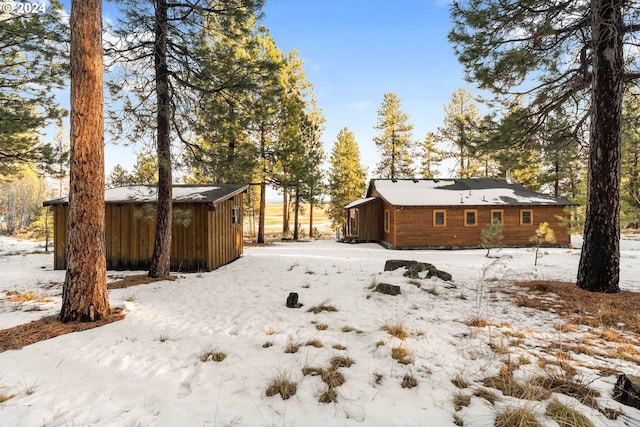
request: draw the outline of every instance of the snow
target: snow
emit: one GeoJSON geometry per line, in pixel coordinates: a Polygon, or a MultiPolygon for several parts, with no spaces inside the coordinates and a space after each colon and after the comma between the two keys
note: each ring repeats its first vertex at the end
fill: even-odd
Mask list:
{"type": "MultiPolygon", "coordinates": [[[[440,179],[422,180],[375,180],[375,188],[386,201],[395,206],[447,206],[468,205],[472,206],[517,205],[565,205],[573,203],[567,201],[531,191],[517,184],[502,183],[506,187],[500,188],[498,182],[493,182],[491,188],[455,189],[450,188],[456,184],[466,180],[440,179]]],[[[484,181],[496,181],[492,180],[484,179],[484,181]]]]}
{"type": "MultiPolygon", "coordinates": [[[[105,190],[105,202],[109,203],[113,203],[133,201],[141,203],[144,202],[155,202],[157,198],[157,186],[147,185],[133,185],[128,186],[113,188],[105,190]]],[[[221,188],[218,186],[204,186],[182,185],[175,185],[172,187],[173,201],[198,201],[207,199],[204,193],[212,192],[221,188]]],[[[68,203],[68,197],[56,200],[64,203],[68,203]]]]}
{"type": "MultiPolygon", "coordinates": [[[[561,321],[553,314],[517,307],[505,294],[489,291],[494,286],[507,286],[510,279],[538,279],[575,280],[580,249],[544,249],[536,267],[532,248],[492,250],[496,258],[485,258],[485,250],[433,251],[389,251],[375,244],[350,245],[329,241],[279,243],[264,247],[247,247],[241,259],[210,273],[180,274],[179,279],[108,291],[112,306],[125,308],[125,319],[96,329],[66,335],[0,354],[0,394],[16,396],[0,404],[0,426],[364,426],[453,426],[453,396],[461,391],[450,382],[459,375],[472,383],[497,373],[502,359],[487,346],[490,341],[505,338],[500,332],[523,333],[531,347],[511,346],[514,355],[534,356],[542,342],[561,342],[576,338],[553,327],[561,321]],[[319,376],[302,376],[303,366],[326,368],[332,356],[345,355],[356,361],[350,368],[339,368],[347,381],[337,389],[338,403],[322,404],[317,398],[326,389],[319,376]],[[420,289],[402,276],[403,270],[382,272],[387,259],[412,259],[429,262],[453,275],[453,283],[424,278],[420,289]],[[268,383],[280,374],[298,383],[297,394],[288,400],[264,395],[268,383]],[[402,294],[394,297],[370,291],[371,284],[383,281],[401,286],[402,294]],[[402,342],[381,330],[382,326],[400,323],[413,334],[402,342]],[[391,358],[391,347],[406,347],[414,362],[404,366],[391,358]],[[482,317],[501,327],[475,328],[463,323],[473,317],[482,317]],[[227,354],[223,362],[200,362],[200,356],[210,350],[227,354]],[[288,292],[299,292],[300,309],[285,308],[288,292]],[[334,306],[338,311],[313,314],[307,309],[323,303],[334,306]],[[415,376],[419,386],[405,390],[400,384],[406,373],[415,376]],[[301,344],[298,353],[287,354],[283,351],[289,342],[301,344]],[[322,341],[322,348],[303,345],[312,338],[322,341]],[[326,331],[315,328],[324,322],[326,331]],[[345,325],[356,330],[344,333],[345,325]],[[383,376],[379,385],[373,378],[383,376]],[[332,348],[339,343],[345,350],[332,348]]],[[[43,253],[43,244],[0,237],[0,329],[21,324],[59,311],[64,271],[52,271],[52,255],[43,253]],[[53,302],[13,304],[4,297],[7,291],[31,291],[53,302]]],[[[573,400],[573,404],[600,426],[622,426],[630,420],[640,421],[640,411],[620,405],[609,398],[615,377],[602,375],[576,363],[580,376],[602,392],[601,404],[622,410],[628,415],[614,422],[573,400]]],[[[621,288],[640,291],[640,241],[628,239],[621,243],[621,288]]],[[[515,401],[505,396],[495,407],[477,398],[458,413],[466,426],[492,426],[497,408],[515,401]]],[[[638,375],[638,367],[628,361],[599,359],[598,364],[638,375]]],[[[140,272],[109,272],[110,280],[140,272]]],[[[534,410],[544,413],[544,404],[530,403],[534,410]]]]}

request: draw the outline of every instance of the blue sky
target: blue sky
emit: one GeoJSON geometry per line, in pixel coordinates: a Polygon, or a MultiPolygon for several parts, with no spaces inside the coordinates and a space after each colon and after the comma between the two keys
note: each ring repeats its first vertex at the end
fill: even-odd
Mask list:
{"type": "Polygon", "coordinates": [[[373,140],[378,109],[386,92],[395,92],[401,99],[401,109],[412,116],[410,120],[414,127],[413,138],[422,141],[428,131],[436,131],[443,119],[445,105],[449,103],[452,92],[461,87],[472,90],[464,80],[462,68],[457,61],[447,35],[451,28],[448,2],[435,0],[267,0],[263,22],[282,51],[296,49],[304,61],[308,80],[313,84],[318,103],[326,118],[326,127],[323,138],[328,155],[340,129],[347,127],[354,133],[360,148],[362,162],[372,171],[379,158],[373,140]]]}
{"type": "MultiPolygon", "coordinates": [[[[327,121],[323,139],[328,156],[340,130],[346,126],[354,133],[360,148],[362,163],[372,172],[379,158],[373,140],[378,109],[386,92],[394,92],[401,98],[401,108],[411,116],[410,122],[414,125],[413,139],[422,141],[428,131],[436,131],[443,119],[445,105],[449,103],[452,92],[461,87],[474,91],[463,79],[462,68],[455,58],[452,45],[446,39],[451,27],[449,16],[449,2],[444,0],[266,0],[262,22],[269,30],[278,47],[285,52],[295,48],[304,61],[307,78],[314,86],[314,92],[327,121]]],[[[107,143],[105,165],[107,175],[117,163],[130,169],[136,159],[132,150],[141,150],[141,146],[117,147],[107,143]]],[[[114,3],[103,2],[104,21],[113,19],[114,3]]],[[[67,10],[70,2],[64,1],[67,10]]]]}

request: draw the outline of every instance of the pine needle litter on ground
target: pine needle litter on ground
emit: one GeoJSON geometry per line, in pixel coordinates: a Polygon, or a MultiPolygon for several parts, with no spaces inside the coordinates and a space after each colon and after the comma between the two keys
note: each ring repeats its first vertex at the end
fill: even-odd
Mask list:
{"type": "Polygon", "coordinates": [[[0,352],[16,349],[41,341],[74,332],[82,331],[98,327],[121,320],[125,317],[121,309],[117,308],[111,310],[110,314],[107,318],[94,322],[73,322],[63,323],[58,320],[57,316],[50,316],[25,324],[6,329],[0,330],[0,352]]]}

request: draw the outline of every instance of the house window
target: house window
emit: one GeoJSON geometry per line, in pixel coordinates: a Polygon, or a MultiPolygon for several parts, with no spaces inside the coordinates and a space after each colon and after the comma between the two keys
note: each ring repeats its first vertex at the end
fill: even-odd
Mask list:
{"type": "Polygon", "coordinates": [[[473,209],[474,210],[465,210],[464,213],[464,225],[467,226],[476,226],[477,224],[477,210],[473,209]]]}
{"type": "Polygon", "coordinates": [[[238,207],[232,207],[232,223],[233,225],[237,225],[240,224],[240,208],[238,207]]]}
{"type": "Polygon", "coordinates": [[[390,223],[389,216],[390,216],[389,211],[388,209],[385,209],[384,214],[384,230],[385,232],[389,232],[389,221],[390,223]]]}
{"type": "Polygon", "coordinates": [[[445,227],[446,225],[446,210],[434,210],[433,213],[433,223],[434,227],[445,227]]]}
{"type": "Polygon", "coordinates": [[[522,225],[526,225],[533,224],[533,211],[530,209],[522,209],[520,212],[520,224],[522,225]]]}
{"type": "Polygon", "coordinates": [[[503,224],[504,211],[502,210],[491,210],[491,222],[494,223],[498,222],[502,224],[503,224]]]}

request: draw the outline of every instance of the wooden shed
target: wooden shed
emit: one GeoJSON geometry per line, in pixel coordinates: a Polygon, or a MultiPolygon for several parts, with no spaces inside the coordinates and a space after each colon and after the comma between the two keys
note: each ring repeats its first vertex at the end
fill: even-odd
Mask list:
{"type": "MultiPolygon", "coordinates": [[[[211,271],[240,257],[243,251],[243,195],[249,186],[226,185],[173,185],[173,208],[174,212],[172,228],[171,271],[211,271]]],[[[105,190],[105,235],[107,268],[115,270],[148,270],[153,251],[155,230],[155,204],[157,197],[157,185],[136,185],[105,190]]],[[[54,269],[66,269],[67,226],[69,209],[68,198],[46,201],[43,206],[49,206],[54,216],[54,269]]]]}
{"type": "Polygon", "coordinates": [[[548,222],[555,233],[558,247],[570,245],[570,236],[558,217],[567,217],[565,207],[576,203],[530,190],[519,184],[502,179],[479,178],[475,179],[423,179],[371,180],[365,198],[346,205],[347,225],[346,240],[352,242],[378,242],[386,247],[396,249],[445,248],[472,248],[481,246],[481,230],[495,220],[502,222],[504,239],[502,243],[507,246],[532,246],[530,239],[541,222],[548,222]]]}

